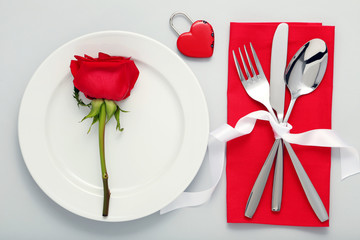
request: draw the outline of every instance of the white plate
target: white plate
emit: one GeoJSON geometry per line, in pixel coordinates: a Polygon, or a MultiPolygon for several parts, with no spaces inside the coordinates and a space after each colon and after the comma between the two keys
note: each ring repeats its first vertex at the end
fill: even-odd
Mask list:
{"type": "Polygon", "coordinates": [[[41,64],[30,81],[24,94],[19,113],[19,140],[25,162],[33,178],[47,195],[64,208],[83,217],[103,221],[128,221],[146,216],[159,210],[177,197],[190,183],[195,176],[202,162],[206,149],[209,130],[208,112],[204,96],[196,78],[184,61],[164,45],[147,37],[129,32],[111,31],[89,34],[71,41],[56,50],[41,64]],[[106,125],[105,152],[111,194],[109,214],[107,218],[102,218],[102,207],[103,197],[100,164],[98,149],[97,125],[94,125],[91,132],[86,134],[91,121],[78,122],[87,114],[87,108],[78,108],[75,101],[72,97],[73,87],[69,65],[74,55],[87,54],[96,58],[99,51],[114,55],[129,56],[134,60],[140,71],[140,76],[129,98],[119,103],[121,108],[131,112],[121,114],[121,123],[125,130],[121,132],[116,132],[114,118],[106,125]]]}

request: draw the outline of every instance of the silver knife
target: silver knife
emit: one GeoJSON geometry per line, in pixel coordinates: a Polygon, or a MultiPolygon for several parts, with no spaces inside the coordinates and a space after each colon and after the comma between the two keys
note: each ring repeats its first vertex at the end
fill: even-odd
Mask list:
{"type": "MultiPolygon", "coordinates": [[[[288,37],[288,24],[284,23],[278,24],[278,26],[274,35],[272,44],[271,61],[270,84],[270,102],[272,107],[276,112],[279,122],[282,122],[284,117],[285,84],[284,78],[284,74],[286,66],[287,55],[288,37]]],[[[272,211],[280,211],[281,207],[282,194],[283,184],[283,142],[280,138],[280,141],[277,152],[277,157],[275,167],[273,187],[272,198],[272,211]]]]}

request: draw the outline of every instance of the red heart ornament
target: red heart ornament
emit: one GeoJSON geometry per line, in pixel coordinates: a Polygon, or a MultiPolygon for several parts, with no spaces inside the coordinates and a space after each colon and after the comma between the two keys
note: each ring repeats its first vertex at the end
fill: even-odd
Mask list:
{"type": "Polygon", "coordinates": [[[212,56],[214,47],[214,34],[212,26],[207,22],[203,20],[198,20],[192,24],[189,32],[185,32],[179,36],[177,42],[177,46],[180,52],[185,55],[189,57],[206,58],[212,56]]]}

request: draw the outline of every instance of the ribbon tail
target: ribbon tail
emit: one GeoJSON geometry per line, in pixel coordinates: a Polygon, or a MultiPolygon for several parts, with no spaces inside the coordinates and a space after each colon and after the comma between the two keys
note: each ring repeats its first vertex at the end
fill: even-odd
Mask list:
{"type": "Polygon", "coordinates": [[[360,173],[360,163],[358,153],[356,149],[352,147],[348,147],[346,148],[342,148],[340,149],[341,169],[341,176],[342,180],[355,174],[360,173]]]}
{"type": "Polygon", "coordinates": [[[160,210],[160,215],[167,213],[180,208],[198,206],[203,204],[208,201],[211,197],[213,192],[214,192],[215,188],[211,188],[200,192],[184,192],[174,201],[165,207],[160,210]]]}
{"type": "Polygon", "coordinates": [[[212,181],[211,187],[205,190],[197,192],[184,192],[179,195],[175,200],[165,207],[160,210],[160,214],[164,214],[171,211],[181,208],[201,205],[208,201],[211,197],[217,185],[221,178],[224,167],[225,161],[225,143],[216,139],[211,133],[210,135],[207,152],[208,150],[208,157],[204,159],[209,161],[212,181]]]}
{"type": "Polygon", "coordinates": [[[342,180],[350,176],[355,174],[360,173],[360,161],[359,156],[357,150],[353,147],[347,144],[336,134],[334,130],[326,129],[317,129],[309,131],[303,133],[295,134],[288,133],[282,136],[284,140],[290,143],[298,144],[306,146],[331,147],[340,149],[341,175],[342,180]]]}

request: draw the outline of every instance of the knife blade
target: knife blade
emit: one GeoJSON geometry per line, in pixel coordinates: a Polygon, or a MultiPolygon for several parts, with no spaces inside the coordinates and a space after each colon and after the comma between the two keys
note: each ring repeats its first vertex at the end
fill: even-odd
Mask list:
{"type": "MultiPolygon", "coordinates": [[[[271,61],[270,84],[270,101],[272,108],[276,111],[279,123],[283,122],[284,114],[285,88],[284,74],[286,66],[287,55],[288,37],[288,24],[284,23],[280,23],[277,28],[274,35],[272,44],[271,61]]],[[[275,167],[273,187],[272,198],[272,211],[280,211],[281,207],[282,194],[283,182],[283,143],[281,139],[277,152],[277,157],[275,167]]]]}
{"type": "Polygon", "coordinates": [[[285,88],[284,73],[286,66],[287,55],[288,35],[288,24],[284,23],[278,24],[278,26],[274,35],[272,44],[271,61],[270,84],[270,101],[272,108],[276,111],[279,122],[282,122],[284,115],[284,110],[285,88]]]}

